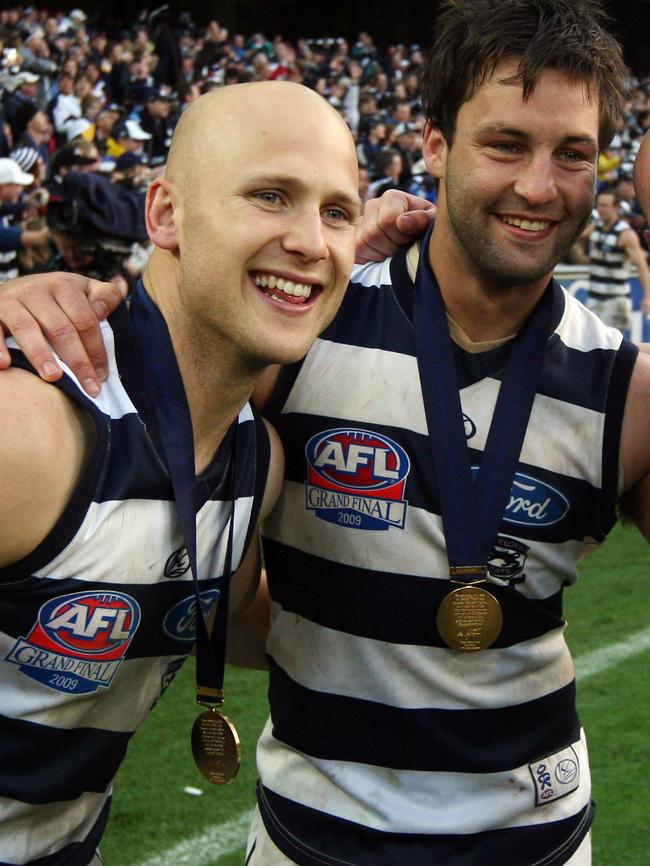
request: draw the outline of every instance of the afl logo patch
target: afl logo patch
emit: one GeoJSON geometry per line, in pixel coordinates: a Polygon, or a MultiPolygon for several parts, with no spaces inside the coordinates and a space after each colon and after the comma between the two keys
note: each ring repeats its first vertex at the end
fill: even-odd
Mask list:
{"type": "Polygon", "coordinates": [[[56,690],[78,694],[89,693],[109,686],[122,661],[140,623],[140,607],[134,599],[123,593],[94,591],[60,596],[45,603],[39,611],[38,620],[26,637],[21,636],[5,659],[19,666],[22,673],[39,682],[56,690]]]}
{"type": "Polygon", "coordinates": [[[391,527],[404,529],[408,502],[404,498],[406,479],[410,469],[410,461],[405,451],[393,440],[374,432],[356,428],[338,428],[319,433],[308,441],[305,450],[307,462],[306,505],[320,519],[336,524],[367,530],[387,530],[391,527]]]}

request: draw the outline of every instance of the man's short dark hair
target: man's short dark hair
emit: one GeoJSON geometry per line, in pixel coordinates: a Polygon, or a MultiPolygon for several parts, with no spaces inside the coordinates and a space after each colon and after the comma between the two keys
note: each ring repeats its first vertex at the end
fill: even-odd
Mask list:
{"type": "Polygon", "coordinates": [[[522,84],[524,101],[529,98],[541,73],[549,69],[563,72],[572,80],[584,83],[590,97],[599,100],[599,143],[602,148],[609,143],[623,118],[623,101],[628,75],[620,44],[605,28],[608,18],[599,0],[440,0],[434,24],[434,39],[422,73],[421,88],[424,111],[428,121],[442,132],[448,144],[452,144],[458,110],[489,77],[500,63],[509,58],[519,58],[518,73],[504,83],[522,84]]]}

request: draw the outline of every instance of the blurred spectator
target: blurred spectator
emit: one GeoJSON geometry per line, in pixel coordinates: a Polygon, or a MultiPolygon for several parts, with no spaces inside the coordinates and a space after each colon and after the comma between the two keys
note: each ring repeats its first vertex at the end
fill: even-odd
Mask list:
{"type": "Polygon", "coordinates": [[[49,234],[47,228],[36,231],[26,230],[19,226],[18,222],[22,216],[24,209],[23,189],[33,184],[34,176],[23,171],[15,161],[9,158],[0,158],[0,284],[19,275],[17,252],[25,247],[41,245],[47,241],[49,234]]]}
{"type": "Polygon", "coordinates": [[[140,128],[150,135],[144,147],[151,165],[158,165],[166,161],[166,156],[170,145],[176,118],[171,116],[173,97],[169,90],[164,87],[157,87],[152,89],[147,93],[144,106],[140,115],[140,128]]]}

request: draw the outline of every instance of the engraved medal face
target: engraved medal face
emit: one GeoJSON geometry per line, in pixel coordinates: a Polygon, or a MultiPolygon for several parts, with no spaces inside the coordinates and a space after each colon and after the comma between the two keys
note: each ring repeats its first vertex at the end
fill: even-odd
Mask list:
{"type": "Polygon", "coordinates": [[[196,764],[203,776],[213,784],[226,784],[233,780],[239,770],[240,762],[240,739],[232,722],[224,715],[215,709],[211,709],[198,716],[193,725],[191,740],[193,756],[196,764]]]}
{"type": "Polygon", "coordinates": [[[436,621],[438,632],[446,644],[453,649],[469,652],[482,650],[491,646],[500,634],[503,623],[503,616],[499,602],[491,593],[474,585],[459,588],[448,594],[441,603],[438,609],[436,621]]]}

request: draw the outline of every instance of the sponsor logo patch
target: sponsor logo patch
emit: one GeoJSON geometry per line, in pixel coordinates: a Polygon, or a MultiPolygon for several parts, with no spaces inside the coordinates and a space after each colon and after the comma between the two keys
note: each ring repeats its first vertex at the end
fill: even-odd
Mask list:
{"type": "MultiPolygon", "coordinates": [[[[516,471],[503,520],[516,524],[530,526],[548,526],[557,523],[563,519],[569,510],[569,502],[563,494],[551,485],[520,472],[516,471]]],[[[479,471],[479,466],[472,466],[472,474],[475,479],[479,471]]]]}
{"type": "MultiPolygon", "coordinates": [[[[193,594],[181,600],[168,611],[163,622],[164,631],[170,636],[177,640],[194,642],[196,638],[197,606],[196,598],[193,594]]],[[[215,589],[200,593],[202,611],[204,616],[208,615],[219,595],[219,590],[215,589]]]]}
{"type": "Polygon", "coordinates": [[[168,558],[165,565],[164,572],[165,576],[172,579],[181,577],[190,570],[191,565],[186,548],[182,547],[171,554],[168,558]]]}
{"type": "Polygon", "coordinates": [[[565,796],[576,790],[580,783],[580,770],[578,757],[573,747],[569,747],[559,752],[529,765],[529,769],[533,780],[535,791],[535,806],[541,806],[565,796]]]}
{"type": "Polygon", "coordinates": [[[85,694],[109,687],[139,626],[141,609],[134,599],[124,593],[93,591],[60,596],[47,602],[40,608],[37,621],[27,636],[18,639],[4,660],[19,666],[22,673],[36,681],[60,692],[85,694]]]}
{"type": "Polygon", "coordinates": [[[321,519],[331,523],[365,530],[384,531],[392,528],[404,529],[408,502],[404,498],[406,479],[410,469],[410,461],[405,451],[391,439],[371,431],[352,428],[339,428],[322,432],[311,438],[306,445],[308,476],[306,484],[306,507],[321,519]]]}

